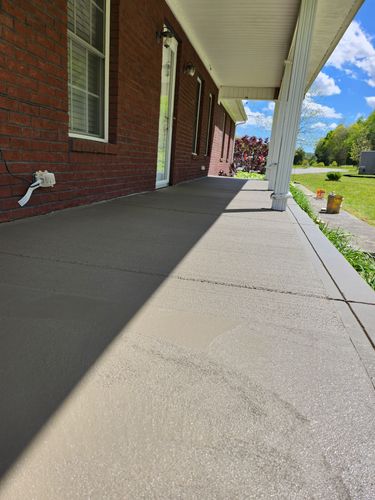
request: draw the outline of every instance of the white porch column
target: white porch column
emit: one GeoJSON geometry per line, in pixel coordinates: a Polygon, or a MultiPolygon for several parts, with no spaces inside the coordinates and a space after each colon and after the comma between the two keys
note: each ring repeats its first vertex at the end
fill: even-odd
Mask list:
{"type": "Polygon", "coordinates": [[[290,196],[289,191],[289,186],[297,136],[302,104],[305,90],[307,69],[309,57],[316,10],[317,0],[302,0],[297,26],[294,54],[289,87],[285,109],[285,115],[282,127],[282,138],[274,191],[272,195],[272,210],[284,211],[286,208],[287,200],[290,196]]]}
{"type": "Polygon", "coordinates": [[[290,82],[292,61],[286,59],[283,77],[278,100],[275,107],[275,113],[277,105],[277,112],[274,116],[275,133],[273,142],[272,155],[270,158],[270,163],[274,165],[270,170],[268,189],[272,191],[274,190],[279,161],[280,151],[284,128],[284,124],[287,100],[290,82]]]}
{"type": "Polygon", "coordinates": [[[272,126],[267,161],[265,179],[269,180],[272,174],[272,170],[275,170],[276,166],[274,159],[274,151],[275,135],[276,135],[279,110],[279,102],[276,100],[273,116],[272,126]]]}

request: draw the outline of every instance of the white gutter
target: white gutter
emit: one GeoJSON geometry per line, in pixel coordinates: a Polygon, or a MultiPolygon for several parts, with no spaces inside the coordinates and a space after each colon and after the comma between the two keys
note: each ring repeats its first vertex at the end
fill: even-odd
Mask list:
{"type": "Polygon", "coordinates": [[[227,112],[235,123],[247,121],[247,116],[241,99],[222,99],[218,102],[221,103],[227,112]]]}
{"type": "Polygon", "coordinates": [[[306,88],[306,92],[307,92],[315,80],[322,68],[325,64],[329,58],[339,42],[352,21],[357,12],[364,2],[364,0],[357,0],[354,5],[350,10],[342,25],[327,50],[320,62],[317,68],[308,82],[306,88]]]}

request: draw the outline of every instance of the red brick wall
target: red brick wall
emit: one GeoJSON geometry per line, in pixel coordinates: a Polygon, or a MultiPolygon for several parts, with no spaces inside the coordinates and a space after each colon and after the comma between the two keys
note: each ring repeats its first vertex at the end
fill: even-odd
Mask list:
{"type": "Polygon", "coordinates": [[[230,165],[232,162],[234,139],[235,129],[235,125],[222,106],[216,106],[215,110],[216,112],[214,122],[212,151],[209,168],[209,175],[218,175],[221,170],[228,176],[230,172],[230,165]],[[224,116],[224,112],[226,113],[224,141],[223,156],[222,154],[223,132],[224,116]],[[229,155],[227,155],[228,151],[228,139],[229,141],[229,155]]]}
{"type": "Polygon", "coordinates": [[[55,173],[57,183],[54,188],[36,190],[27,206],[20,208],[17,202],[28,187],[25,183],[8,175],[0,163],[0,221],[34,215],[141,191],[154,189],[158,131],[162,45],[157,43],[155,34],[166,23],[172,27],[179,39],[173,147],[172,151],[171,182],[175,183],[205,175],[228,169],[225,149],[223,162],[220,161],[223,109],[215,103],[213,117],[213,142],[210,156],[204,156],[208,115],[208,93],[218,96],[218,90],[169,9],[163,0],[111,0],[110,93],[109,144],[68,137],[67,56],[67,0],[0,0],[0,146],[12,172],[26,177],[31,182],[31,172],[46,169],[55,173]],[[198,155],[192,155],[192,149],[197,75],[203,80],[200,137],[198,155]],[[191,77],[182,72],[186,63],[193,63],[197,69],[196,76],[191,77]]]}

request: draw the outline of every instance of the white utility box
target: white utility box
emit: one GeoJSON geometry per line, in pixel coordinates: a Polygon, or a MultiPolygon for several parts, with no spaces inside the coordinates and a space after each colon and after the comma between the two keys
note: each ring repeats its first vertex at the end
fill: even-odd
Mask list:
{"type": "Polygon", "coordinates": [[[55,177],[54,174],[46,170],[44,171],[39,171],[35,172],[34,177],[35,175],[35,181],[40,181],[40,187],[53,187],[56,183],[55,177]]]}

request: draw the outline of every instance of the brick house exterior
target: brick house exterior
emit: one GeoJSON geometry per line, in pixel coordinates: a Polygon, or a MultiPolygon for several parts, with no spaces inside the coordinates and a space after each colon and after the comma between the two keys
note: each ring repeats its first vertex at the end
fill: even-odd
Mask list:
{"type": "Polygon", "coordinates": [[[232,157],[235,127],[234,121],[217,99],[219,91],[211,77],[164,0],[111,0],[110,5],[110,29],[108,143],[69,136],[67,0],[1,0],[0,5],[0,147],[12,173],[24,177],[32,183],[32,172],[47,169],[56,175],[56,187],[37,189],[26,206],[21,208],[17,202],[27,189],[27,184],[20,179],[10,176],[2,161],[0,168],[0,222],[47,213],[52,211],[125,195],[155,189],[161,83],[162,45],[155,35],[165,24],[171,27],[178,41],[170,181],[173,184],[222,171],[228,173],[232,157]],[[196,80],[197,74],[203,82],[197,154],[192,154],[196,95],[196,80]],[[205,155],[209,110],[209,93],[213,96],[211,134],[209,141],[209,154],[205,155]],[[186,75],[183,69],[188,62],[196,67],[196,76],[186,75]]]}

